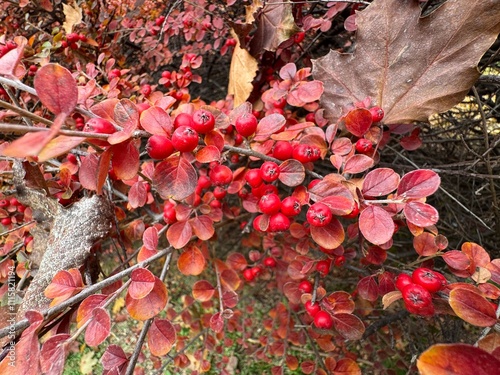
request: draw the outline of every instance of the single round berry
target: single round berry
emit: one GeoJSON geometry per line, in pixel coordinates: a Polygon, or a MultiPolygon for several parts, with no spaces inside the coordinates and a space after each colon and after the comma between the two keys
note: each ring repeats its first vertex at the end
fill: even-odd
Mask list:
{"type": "Polygon", "coordinates": [[[68,42],[69,43],[75,43],[79,41],[80,39],[78,34],[76,33],[69,33],[68,35],[67,33],[66,39],[68,42]]]}
{"type": "Polygon", "coordinates": [[[405,273],[402,273],[397,276],[395,284],[396,288],[401,291],[408,285],[413,283],[411,276],[405,273]]]}
{"type": "Polygon", "coordinates": [[[232,182],[233,178],[233,174],[230,168],[224,165],[219,164],[212,168],[209,173],[210,180],[214,186],[225,186],[232,182]]]}
{"type": "Polygon", "coordinates": [[[372,142],[367,139],[364,138],[360,138],[355,144],[355,148],[358,153],[360,153],[364,154],[369,152],[373,150],[373,146],[372,142]]]}
{"type": "Polygon", "coordinates": [[[244,137],[249,137],[254,134],[257,128],[258,122],[257,118],[251,113],[246,113],[239,117],[238,117],[235,123],[235,127],[239,134],[240,134],[244,137]]]}
{"type": "Polygon", "coordinates": [[[141,94],[143,94],[145,96],[149,96],[151,94],[152,90],[151,86],[147,84],[146,84],[142,86],[140,90],[141,94]]]}
{"type": "Polygon", "coordinates": [[[0,222],[3,226],[7,226],[12,224],[12,221],[10,217],[5,217],[0,220],[0,222]]]}
{"type": "Polygon", "coordinates": [[[282,109],[286,106],[287,102],[285,98],[283,97],[273,102],[273,106],[277,109],[282,109]]]}
{"type": "Polygon", "coordinates": [[[321,307],[320,307],[318,302],[317,302],[314,304],[311,303],[311,300],[310,300],[305,303],[305,307],[306,311],[311,317],[315,317],[316,314],[321,311],[321,307]]]}
{"type": "Polygon", "coordinates": [[[254,273],[253,273],[251,268],[246,268],[243,272],[243,277],[249,282],[253,281],[255,278],[255,277],[254,273]]]}
{"type": "Polygon", "coordinates": [[[302,163],[313,162],[317,160],[321,157],[321,153],[319,148],[317,146],[304,144],[299,144],[294,147],[293,152],[293,158],[301,162],[302,163]]]}
{"type": "Polygon", "coordinates": [[[311,113],[313,112],[309,113],[305,116],[305,120],[308,122],[313,122],[317,121],[315,119],[315,113],[311,113]]]}
{"type": "MultiPolygon", "coordinates": [[[[121,70],[119,69],[113,69],[109,72],[108,77],[108,78],[110,81],[114,79],[114,78],[118,78],[121,77],[121,70]]],[[[70,48],[72,46],[71,42],[70,44],[70,48]]]]}
{"type": "Polygon", "coordinates": [[[316,271],[321,275],[319,276],[324,277],[329,273],[331,265],[331,259],[323,259],[325,260],[320,260],[316,265],[316,271]]]}
{"type": "Polygon", "coordinates": [[[260,172],[262,180],[269,183],[277,180],[279,176],[280,172],[280,170],[279,165],[274,162],[270,161],[267,161],[262,164],[260,168],[260,172]]]}
{"type": "Polygon", "coordinates": [[[437,292],[443,288],[446,284],[446,280],[443,275],[437,272],[430,269],[421,267],[416,269],[412,274],[412,278],[413,283],[417,284],[423,287],[431,293],[437,292]]]}
{"type": "Polygon", "coordinates": [[[313,291],[313,287],[312,283],[308,280],[303,280],[299,283],[298,288],[302,293],[310,293],[313,291]]]}
{"type": "Polygon", "coordinates": [[[281,203],[281,212],[285,215],[291,217],[298,215],[301,211],[301,205],[300,201],[296,198],[292,196],[287,196],[281,203]]]}
{"type": "Polygon", "coordinates": [[[405,305],[407,307],[419,310],[428,307],[432,302],[432,297],[429,291],[424,288],[423,286],[416,284],[411,283],[402,290],[402,294],[405,305]]]}
{"type": "Polygon", "coordinates": [[[285,141],[277,141],[273,149],[273,157],[280,160],[286,160],[292,158],[293,154],[293,147],[289,142],[285,141]]]}
{"type": "Polygon", "coordinates": [[[175,208],[175,204],[174,204],[170,202],[166,202],[164,205],[163,212],[163,218],[166,224],[172,224],[177,221],[175,208]]]}
{"type": "Polygon", "coordinates": [[[165,136],[159,135],[154,135],[149,138],[146,146],[146,150],[149,156],[154,159],[164,159],[171,155],[175,150],[171,140],[165,136]]]}
{"type": "Polygon", "coordinates": [[[227,190],[220,186],[216,186],[213,191],[213,193],[214,197],[218,200],[222,200],[226,195],[227,194],[227,190]]]}
{"type": "Polygon", "coordinates": [[[321,202],[318,202],[310,206],[306,214],[306,218],[309,223],[313,226],[319,227],[323,227],[327,225],[331,222],[333,216],[329,207],[321,202]]]}
{"type": "Polygon", "coordinates": [[[255,277],[257,277],[262,271],[263,270],[259,267],[257,266],[253,266],[255,267],[250,268],[250,270],[254,276],[255,277]]]}
{"type": "Polygon", "coordinates": [[[315,314],[314,319],[314,324],[317,328],[322,329],[331,329],[333,326],[333,320],[331,316],[328,312],[324,311],[320,311],[315,314]]]}
{"type": "Polygon", "coordinates": [[[314,179],[310,181],[307,187],[308,189],[309,190],[313,188],[315,186],[320,182],[321,182],[321,179],[314,179]]]}
{"type": "Polygon", "coordinates": [[[352,219],[357,217],[359,213],[359,206],[357,202],[355,202],[354,205],[353,209],[349,214],[345,215],[342,216],[345,218],[352,219]]]}
{"type": "Polygon", "coordinates": [[[112,123],[102,118],[93,118],[86,122],[84,129],[82,130],[85,132],[91,133],[110,134],[114,133],[116,130],[112,123]]]}
{"type": "Polygon", "coordinates": [[[200,190],[201,191],[207,189],[211,187],[212,183],[209,178],[205,175],[200,175],[198,178],[197,186],[200,190]]]}
{"type": "Polygon", "coordinates": [[[193,128],[193,116],[187,113],[179,113],[175,118],[173,123],[174,129],[176,129],[182,126],[185,126],[193,128]]]}
{"type": "Polygon", "coordinates": [[[297,44],[301,43],[304,40],[305,36],[305,32],[299,32],[294,35],[294,42],[297,44]]]}
{"type": "Polygon", "coordinates": [[[7,199],[4,199],[0,200],[0,208],[4,208],[9,206],[10,204],[8,200],[7,199]]]}
{"type": "Polygon", "coordinates": [[[341,267],[345,264],[346,260],[345,256],[343,255],[339,255],[341,256],[337,256],[334,261],[334,265],[337,267],[341,267]]]}
{"type": "Polygon", "coordinates": [[[289,218],[280,212],[278,212],[270,217],[269,220],[269,226],[268,231],[271,232],[282,232],[288,230],[290,227],[290,222],[289,218]]]}
{"type": "Polygon", "coordinates": [[[275,259],[272,257],[267,257],[263,260],[263,264],[267,267],[273,268],[276,267],[277,263],[275,259]]]}
{"type": "Polygon", "coordinates": [[[197,147],[198,143],[198,133],[194,129],[187,126],[180,126],[173,132],[172,137],[172,143],[176,150],[183,152],[191,152],[197,147]]]}
{"type": "Polygon", "coordinates": [[[261,176],[260,169],[251,169],[247,171],[245,175],[245,179],[247,182],[252,188],[256,188],[262,185],[263,181],[261,176]]]}
{"type": "Polygon", "coordinates": [[[192,117],[193,123],[192,128],[201,134],[205,134],[213,130],[215,125],[215,119],[214,115],[210,112],[204,109],[199,109],[194,112],[192,117]]]}
{"type": "Polygon", "coordinates": [[[369,110],[372,116],[372,121],[375,122],[380,122],[384,117],[384,112],[382,108],[377,106],[370,108],[369,110]]]}
{"type": "Polygon", "coordinates": [[[281,207],[281,200],[277,194],[271,193],[273,194],[267,194],[262,196],[259,201],[258,205],[261,212],[265,214],[271,215],[275,214],[279,212],[281,207]]]}

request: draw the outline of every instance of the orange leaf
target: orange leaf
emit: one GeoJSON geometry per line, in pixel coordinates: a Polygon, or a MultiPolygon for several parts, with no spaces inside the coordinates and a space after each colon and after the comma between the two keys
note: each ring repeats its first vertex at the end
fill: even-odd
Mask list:
{"type": "Polygon", "coordinates": [[[200,250],[196,247],[192,246],[180,255],[177,262],[178,268],[182,274],[187,275],[192,275],[196,276],[202,273],[206,265],[206,261],[205,258],[200,250]]]}
{"type": "Polygon", "coordinates": [[[205,302],[211,299],[215,293],[215,289],[210,282],[209,282],[205,280],[198,280],[193,286],[192,291],[193,297],[197,300],[201,302],[205,302]]]}
{"type": "Polygon", "coordinates": [[[449,303],[453,310],[460,318],[469,323],[481,327],[486,327],[493,326],[497,321],[495,310],[485,298],[478,294],[467,289],[457,288],[451,291],[449,295],[449,303]]]}
{"type": "Polygon", "coordinates": [[[167,354],[172,348],[175,343],[176,339],[176,332],[174,326],[168,320],[164,319],[154,319],[148,332],[148,345],[152,354],[159,357],[167,354]]]}
{"type": "Polygon", "coordinates": [[[151,318],[158,314],[164,308],[168,301],[168,292],[164,284],[159,278],[155,277],[155,283],[154,287],[146,297],[139,299],[132,298],[128,292],[125,301],[126,308],[132,318],[143,321],[151,318]]]}
{"type": "Polygon", "coordinates": [[[155,285],[155,276],[148,270],[144,268],[138,268],[133,270],[131,276],[131,283],[128,289],[128,292],[132,298],[136,299],[140,299],[145,297],[151,292],[155,285]]]}

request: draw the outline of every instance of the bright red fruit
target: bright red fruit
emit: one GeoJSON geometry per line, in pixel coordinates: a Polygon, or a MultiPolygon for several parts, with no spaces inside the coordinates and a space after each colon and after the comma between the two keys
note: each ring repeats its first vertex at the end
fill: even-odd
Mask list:
{"type": "Polygon", "coordinates": [[[262,185],[263,181],[261,176],[260,169],[251,169],[247,171],[245,175],[245,179],[247,182],[252,188],[256,188],[262,185]]]}
{"type": "Polygon", "coordinates": [[[377,122],[381,121],[384,117],[384,112],[382,108],[377,106],[370,108],[369,110],[372,116],[372,120],[373,122],[377,122]]]}
{"type": "Polygon", "coordinates": [[[432,297],[429,291],[420,285],[415,284],[411,283],[405,287],[402,291],[403,299],[406,307],[411,309],[418,310],[428,307],[432,302],[432,297]]]}
{"type": "Polygon", "coordinates": [[[192,128],[201,134],[205,134],[209,132],[214,129],[215,124],[215,120],[214,115],[210,112],[204,109],[199,109],[194,112],[192,117],[193,123],[192,128]]]}
{"type": "Polygon", "coordinates": [[[446,280],[443,275],[437,272],[430,269],[421,267],[416,269],[412,274],[412,279],[413,283],[417,284],[423,287],[431,293],[437,292],[443,288],[446,284],[446,280]]]}
{"type": "Polygon", "coordinates": [[[164,159],[171,155],[175,150],[171,140],[165,136],[159,135],[154,135],[149,138],[146,146],[146,150],[149,156],[154,159],[164,159]]]}
{"type": "Polygon", "coordinates": [[[329,207],[321,202],[318,202],[310,206],[306,214],[306,218],[309,223],[314,226],[318,227],[322,227],[328,225],[331,221],[333,216],[329,207]]]}
{"type": "Polygon", "coordinates": [[[301,205],[300,201],[296,198],[292,196],[287,196],[281,203],[281,212],[287,216],[292,217],[298,215],[301,211],[301,205]]]}
{"type": "Polygon", "coordinates": [[[173,123],[174,129],[176,129],[182,126],[187,126],[192,128],[193,126],[193,118],[190,114],[186,113],[179,113],[175,118],[173,123]]]}
{"type": "Polygon", "coordinates": [[[246,268],[243,272],[243,276],[245,279],[246,280],[250,282],[254,280],[255,278],[255,277],[254,273],[253,273],[251,268],[246,268]]]}
{"type": "Polygon", "coordinates": [[[315,317],[317,313],[318,313],[321,311],[321,307],[320,307],[318,302],[317,301],[314,305],[310,302],[312,301],[310,300],[305,303],[305,307],[306,311],[311,317],[315,317]]]}
{"type": "Polygon", "coordinates": [[[346,260],[345,256],[341,255],[335,258],[334,265],[337,267],[341,267],[345,264],[346,260]]]}
{"type": "Polygon", "coordinates": [[[395,284],[396,288],[401,291],[408,285],[413,283],[411,276],[405,273],[402,273],[397,276],[395,284]]]}
{"type": "Polygon", "coordinates": [[[333,326],[333,320],[331,316],[328,312],[324,311],[320,311],[315,314],[314,319],[314,324],[317,328],[322,329],[331,329],[333,326]]]}
{"type": "Polygon", "coordinates": [[[278,165],[274,162],[270,161],[266,161],[261,165],[260,170],[261,177],[263,181],[268,182],[272,182],[278,179],[280,173],[280,169],[278,165]]]}
{"type": "Polygon", "coordinates": [[[80,39],[78,34],[76,33],[69,33],[68,35],[67,33],[66,39],[68,42],[69,43],[75,43],[79,41],[80,39]]]}
{"type": "Polygon", "coordinates": [[[298,288],[298,289],[304,293],[311,293],[313,289],[313,286],[311,282],[307,280],[303,280],[299,283],[298,288]]]}
{"type": "Polygon", "coordinates": [[[271,232],[280,232],[288,230],[290,227],[290,222],[289,218],[280,212],[278,212],[270,217],[269,222],[269,226],[268,230],[271,232]]]}
{"type": "Polygon", "coordinates": [[[214,190],[213,189],[213,194],[216,199],[221,200],[226,196],[227,192],[228,191],[220,186],[216,186],[214,190]]]}
{"type": "Polygon", "coordinates": [[[256,117],[251,113],[245,113],[237,119],[235,123],[235,127],[239,134],[240,134],[244,137],[248,137],[254,134],[256,130],[258,123],[258,121],[256,117]]]}
{"type": "Polygon", "coordinates": [[[227,185],[232,182],[233,178],[233,176],[232,172],[230,168],[224,165],[219,164],[210,170],[209,174],[210,180],[214,185],[219,186],[223,186],[227,185]]]}
{"type": "Polygon", "coordinates": [[[317,160],[321,157],[321,153],[319,148],[317,146],[304,144],[299,144],[294,147],[293,152],[293,158],[301,162],[302,163],[313,162],[317,160]]]}
{"type": "Polygon", "coordinates": [[[262,219],[264,215],[259,215],[255,217],[252,223],[252,226],[256,231],[261,232],[263,231],[260,228],[260,222],[262,219]]]}
{"type": "Polygon", "coordinates": [[[198,133],[194,129],[187,126],[181,126],[175,130],[172,135],[172,143],[176,150],[183,152],[191,152],[197,147],[198,143],[198,133]]]}
{"type": "Polygon", "coordinates": [[[331,265],[331,259],[323,259],[325,260],[320,260],[316,265],[316,269],[319,273],[321,277],[324,277],[329,273],[331,265]]]}
{"type": "Polygon", "coordinates": [[[273,157],[280,160],[286,160],[292,158],[293,154],[293,147],[289,142],[285,141],[277,141],[273,149],[273,157]]]}
{"type": "Polygon", "coordinates": [[[108,77],[108,78],[111,82],[112,79],[121,77],[121,70],[119,69],[113,69],[109,72],[108,77]]]}
{"type": "Polygon", "coordinates": [[[100,118],[93,118],[86,122],[84,129],[82,130],[85,132],[92,133],[111,134],[115,132],[116,130],[112,123],[104,119],[100,118]]]}
{"type": "Polygon", "coordinates": [[[267,257],[263,260],[263,264],[268,267],[272,268],[276,267],[277,263],[275,259],[272,257],[267,257]]]}
{"type": "Polygon", "coordinates": [[[372,142],[364,138],[360,138],[355,144],[355,148],[358,153],[367,153],[373,150],[373,146],[372,142]]]}
{"type": "Polygon", "coordinates": [[[147,84],[146,84],[141,87],[140,91],[143,95],[148,96],[151,94],[152,90],[151,86],[147,84]]]}
{"type": "Polygon", "coordinates": [[[258,205],[261,212],[265,214],[272,215],[280,211],[281,205],[281,200],[277,194],[271,193],[273,194],[267,194],[262,196],[259,201],[258,205]]]}
{"type": "Polygon", "coordinates": [[[304,40],[305,36],[305,32],[299,32],[294,35],[294,42],[297,44],[301,43],[304,40]]]}
{"type": "Polygon", "coordinates": [[[357,202],[356,203],[355,201],[353,210],[352,210],[350,214],[344,215],[342,217],[350,219],[355,218],[358,216],[359,212],[359,206],[357,202]]]}
{"type": "Polygon", "coordinates": [[[11,218],[9,217],[5,217],[0,220],[0,222],[3,226],[7,226],[11,224],[12,222],[11,218]]]}
{"type": "Polygon", "coordinates": [[[175,208],[175,204],[172,203],[168,201],[164,204],[163,213],[163,218],[166,224],[172,224],[177,221],[175,208]]]}

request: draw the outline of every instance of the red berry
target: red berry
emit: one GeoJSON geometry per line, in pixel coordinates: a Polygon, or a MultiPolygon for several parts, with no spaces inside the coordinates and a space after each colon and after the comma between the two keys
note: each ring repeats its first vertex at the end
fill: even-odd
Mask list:
{"type": "Polygon", "coordinates": [[[292,196],[287,196],[281,203],[281,212],[287,216],[292,217],[298,215],[301,211],[301,205],[300,201],[296,198],[292,196]]]}
{"type": "Polygon", "coordinates": [[[170,202],[166,202],[163,209],[163,218],[166,223],[169,224],[175,223],[177,221],[175,208],[175,204],[174,204],[170,202]]]}
{"type": "Polygon", "coordinates": [[[220,200],[215,199],[213,200],[209,203],[210,207],[215,208],[213,209],[217,208],[221,208],[222,206],[222,202],[221,204],[220,200]]]}
{"type": "Polygon", "coordinates": [[[9,206],[10,204],[8,200],[7,199],[4,199],[0,200],[0,208],[4,208],[9,206]]]}
{"type": "Polygon", "coordinates": [[[254,276],[254,277],[258,276],[261,272],[262,271],[260,267],[256,266],[251,268],[250,269],[250,270],[254,276]]]}
{"type": "Polygon", "coordinates": [[[199,191],[210,188],[212,183],[211,184],[210,178],[204,175],[200,175],[198,178],[197,187],[201,190],[199,191]]]}
{"type": "Polygon", "coordinates": [[[151,107],[149,103],[145,102],[144,102],[136,105],[137,109],[139,113],[140,114],[151,107]]]}
{"type": "Polygon", "coordinates": [[[165,16],[162,16],[158,17],[155,21],[156,26],[161,26],[163,23],[165,19],[165,16]]]}
{"type": "Polygon", "coordinates": [[[17,198],[13,197],[12,199],[11,197],[9,201],[10,205],[14,206],[18,206],[20,204],[17,198]]]}
{"type": "Polygon", "coordinates": [[[323,259],[325,260],[320,260],[316,265],[316,271],[318,271],[321,277],[324,277],[329,273],[331,265],[331,259],[323,259]]]}
{"type": "Polygon", "coordinates": [[[85,132],[92,133],[111,134],[115,132],[116,130],[112,123],[102,118],[93,118],[86,122],[84,129],[82,130],[85,132]]]}
{"type": "Polygon", "coordinates": [[[171,140],[165,136],[161,135],[154,135],[149,138],[146,146],[146,150],[149,156],[154,159],[164,159],[171,155],[175,150],[171,140]]]}
{"type": "Polygon", "coordinates": [[[29,235],[23,238],[25,239],[23,241],[25,246],[26,246],[33,240],[33,236],[29,235]]]}
{"type": "Polygon", "coordinates": [[[313,289],[313,286],[311,282],[307,280],[303,280],[299,283],[298,288],[302,293],[311,293],[313,289]]]}
{"type": "Polygon", "coordinates": [[[199,109],[194,112],[192,117],[193,121],[192,128],[201,134],[205,134],[213,130],[215,125],[215,119],[214,115],[210,112],[204,109],[199,109]]]}
{"type": "Polygon", "coordinates": [[[86,42],[88,41],[87,35],[86,37],[83,33],[79,33],[81,34],[78,34],[78,37],[80,41],[85,43],[86,42]]]}
{"type": "Polygon", "coordinates": [[[111,80],[115,78],[117,78],[121,77],[121,70],[119,69],[112,69],[108,74],[108,79],[111,80]]]}
{"type": "Polygon", "coordinates": [[[76,33],[69,33],[66,37],[67,42],[70,44],[78,42],[80,39],[78,34],[76,33]]]}
{"type": "Polygon", "coordinates": [[[193,128],[193,118],[190,114],[184,113],[179,113],[175,118],[173,123],[174,129],[176,129],[182,126],[185,126],[193,128]]]}
{"type": "Polygon", "coordinates": [[[355,202],[354,205],[353,209],[349,214],[345,215],[342,216],[345,218],[352,219],[357,217],[359,213],[359,206],[357,202],[355,202]]]}
{"type": "Polygon", "coordinates": [[[243,277],[249,282],[253,281],[255,278],[255,277],[254,273],[253,273],[251,268],[246,268],[243,272],[243,277]]]}
{"type": "Polygon", "coordinates": [[[5,217],[7,218],[2,218],[0,221],[0,223],[4,226],[6,226],[11,225],[12,221],[10,217],[5,217]]]}
{"type": "Polygon", "coordinates": [[[249,113],[246,113],[239,117],[238,117],[235,123],[235,127],[239,134],[240,134],[244,137],[248,137],[254,134],[256,130],[258,123],[257,119],[253,114],[249,113]]]}
{"type": "Polygon", "coordinates": [[[417,284],[423,287],[431,293],[437,292],[443,288],[446,283],[444,276],[437,272],[430,269],[421,267],[416,269],[412,274],[412,279],[413,283],[417,284]]]}
{"type": "Polygon", "coordinates": [[[272,257],[267,257],[263,260],[263,264],[267,267],[273,268],[276,267],[277,263],[275,259],[272,257]]]}
{"type": "Polygon", "coordinates": [[[304,40],[305,36],[305,32],[299,32],[294,35],[294,42],[297,44],[301,43],[304,40]]]}
{"type": "Polygon", "coordinates": [[[268,227],[269,232],[282,232],[288,230],[290,227],[290,222],[289,218],[280,212],[278,212],[270,217],[269,222],[269,229],[268,227]]]}
{"type": "Polygon", "coordinates": [[[283,97],[273,102],[273,106],[277,109],[283,109],[286,105],[287,103],[285,98],[283,97]]]}
{"type": "Polygon", "coordinates": [[[227,192],[228,191],[220,186],[216,186],[213,192],[214,197],[218,200],[221,200],[226,196],[227,192]]]}
{"type": "Polygon", "coordinates": [[[161,73],[161,77],[166,79],[170,79],[171,77],[171,72],[169,71],[164,71],[161,73]]]}
{"type": "Polygon", "coordinates": [[[251,169],[247,171],[245,175],[245,179],[247,182],[252,188],[256,188],[262,185],[263,181],[261,176],[260,169],[251,169]]]}
{"type": "Polygon", "coordinates": [[[314,179],[310,181],[307,187],[308,189],[309,190],[313,188],[315,186],[320,182],[321,182],[321,179],[314,179]]]}
{"type": "Polygon", "coordinates": [[[262,196],[259,201],[258,205],[261,212],[265,214],[272,215],[280,211],[281,205],[281,200],[277,194],[271,193],[273,194],[267,194],[262,196]]]}
{"type": "Polygon", "coordinates": [[[224,165],[219,164],[217,165],[209,171],[210,182],[211,181],[213,185],[218,186],[223,186],[227,185],[232,182],[233,178],[233,174],[230,168],[224,165]]]}
{"type": "Polygon", "coordinates": [[[197,147],[198,143],[198,133],[194,129],[187,126],[180,126],[173,132],[172,137],[172,143],[176,150],[183,152],[191,152],[197,147]]]}
{"type": "Polygon", "coordinates": [[[413,283],[406,286],[402,291],[403,298],[405,305],[408,309],[419,310],[428,307],[432,302],[432,297],[429,291],[420,285],[414,284],[413,283]]]}
{"type": "Polygon", "coordinates": [[[149,96],[151,94],[152,90],[151,86],[147,84],[146,84],[141,87],[140,92],[145,96],[149,96]]]}
{"type": "Polygon", "coordinates": [[[334,265],[337,267],[341,267],[345,264],[346,260],[345,256],[341,255],[335,258],[334,265]]]}
{"type": "Polygon", "coordinates": [[[68,162],[69,162],[75,165],[79,162],[78,161],[75,155],[71,153],[70,152],[67,156],[67,158],[68,162]]]}
{"type": "Polygon", "coordinates": [[[315,317],[315,315],[321,311],[321,307],[320,307],[318,302],[317,301],[314,305],[310,302],[312,301],[310,300],[305,303],[305,307],[306,311],[311,317],[315,317]]]}
{"type": "Polygon", "coordinates": [[[324,311],[318,311],[314,316],[314,324],[317,328],[322,329],[331,329],[333,326],[333,320],[331,316],[328,312],[324,311]]]}
{"type": "Polygon", "coordinates": [[[237,146],[243,143],[244,139],[242,135],[238,133],[235,136],[235,146],[237,146]]]}
{"type": "Polygon", "coordinates": [[[301,162],[302,163],[313,162],[317,160],[321,157],[321,153],[319,148],[317,146],[304,144],[299,144],[294,147],[293,152],[293,158],[301,162]]]}
{"type": "Polygon", "coordinates": [[[280,160],[286,160],[292,158],[293,154],[293,147],[289,142],[285,141],[277,141],[273,149],[273,157],[280,160]]]}
{"type": "Polygon", "coordinates": [[[370,152],[371,150],[372,152],[373,146],[372,142],[364,138],[360,138],[355,144],[355,148],[358,153],[360,153],[364,154],[370,152]]]}
{"type": "Polygon", "coordinates": [[[395,284],[396,288],[401,291],[408,285],[413,283],[412,280],[411,276],[405,273],[402,273],[397,276],[395,284]]]}
{"type": "Polygon", "coordinates": [[[322,227],[328,225],[331,221],[333,216],[329,207],[321,202],[318,202],[309,207],[306,216],[307,221],[312,225],[318,227],[322,227]]]}
{"type": "Polygon", "coordinates": [[[305,120],[308,122],[315,122],[315,113],[309,113],[305,116],[305,120]]]}
{"type": "Polygon", "coordinates": [[[380,122],[384,117],[384,112],[382,108],[377,106],[370,108],[369,110],[372,116],[372,121],[375,122],[380,122]]]}
{"type": "Polygon", "coordinates": [[[279,176],[280,172],[280,169],[278,165],[274,162],[270,161],[266,161],[261,165],[260,170],[261,178],[266,182],[272,182],[277,180],[279,176]]]}
{"type": "Polygon", "coordinates": [[[260,186],[256,188],[252,188],[252,193],[255,197],[259,198],[267,194],[278,194],[278,189],[275,185],[265,184],[261,184],[260,186]]]}

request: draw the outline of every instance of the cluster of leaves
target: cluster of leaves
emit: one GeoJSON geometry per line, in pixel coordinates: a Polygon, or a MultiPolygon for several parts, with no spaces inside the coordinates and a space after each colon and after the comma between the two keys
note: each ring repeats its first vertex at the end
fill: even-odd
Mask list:
{"type": "MultiPolygon", "coordinates": [[[[248,3],[245,14],[238,13],[236,3],[176,2],[160,10],[148,0],[135,12],[132,2],[111,2],[105,10],[99,1],[61,8],[66,22],[58,24],[58,11],[49,1],[39,4],[50,19],[51,32],[28,38],[20,34],[12,38],[13,18],[2,33],[5,44],[0,62],[0,81],[4,86],[1,130],[27,134],[1,143],[2,171],[12,171],[11,158],[27,158],[42,177],[28,187],[43,190],[66,207],[87,194],[104,194],[114,201],[117,224],[114,235],[128,259],[121,259],[107,242],[102,244],[119,263],[92,284],[76,268],[58,272],[44,292],[52,304],[27,313],[16,347],[15,373],[62,373],[70,345],[82,333],[86,344],[93,347],[105,343],[112,331],[112,319],[108,307],[125,292],[124,304],[129,317],[145,323],[132,356],[117,345],[109,345],[101,359],[105,374],[132,373],[146,339],[151,356],[173,355],[173,365],[200,373],[215,367],[222,373],[230,373],[223,346],[233,345],[232,332],[245,353],[272,364],[273,375],[300,369],[304,373],[361,374],[356,351],[345,342],[359,340],[367,333],[362,313],[382,302],[385,309],[402,308],[394,280],[403,269],[388,264],[389,255],[400,250],[393,237],[399,232],[411,236],[417,260],[406,269],[422,264],[428,267],[447,267],[448,286],[432,296],[436,315],[455,316],[475,326],[492,328],[498,320],[500,265],[480,245],[468,242],[458,250],[448,249],[448,241],[438,230],[438,211],[426,200],[438,190],[441,178],[429,169],[414,170],[400,177],[392,168],[376,168],[385,147],[396,140],[408,151],[421,145],[418,129],[411,123],[457,104],[478,77],[475,64],[499,34],[499,5],[493,1],[476,2],[476,14],[467,13],[465,1],[448,2],[429,16],[421,19],[419,1],[377,0],[361,11],[348,3],[328,2],[318,17],[311,4],[272,1],[248,3]],[[229,99],[211,102],[191,98],[192,83],[203,79],[191,70],[201,69],[208,51],[233,52],[228,86],[229,99]],[[149,157],[146,146],[153,135],[174,141],[182,116],[190,118],[200,109],[214,118],[213,128],[193,133],[199,143],[191,150],[177,149],[159,161],[149,157]],[[327,32],[342,13],[347,31],[357,30],[355,54],[332,52],[308,65],[305,47],[316,33],[327,32]],[[246,293],[257,293],[256,286],[281,296],[269,301],[267,316],[259,321],[247,315],[253,313],[246,293]],[[275,194],[281,202],[292,196],[298,207],[295,215],[264,211],[260,202],[266,194],[275,194]],[[173,259],[181,277],[190,285],[190,293],[181,296],[165,277],[173,259]],[[260,170],[264,162],[274,162],[276,177],[256,184],[247,178],[250,171],[260,170]],[[332,321],[331,327],[321,327],[304,308],[307,303],[319,305],[332,321]],[[323,225],[311,223],[306,212],[320,202],[332,217],[323,225]],[[251,115],[258,119],[254,133],[244,136],[238,132],[238,121],[251,115]],[[140,63],[130,64],[121,43],[139,45],[140,63]],[[203,335],[203,344],[187,357],[188,339],[203,335]],[[96,119],[109,122],[112,130],[101,132],[87,125],[96,119]],[[90,32],[74,39],[84,15],[90,32]],[[221,245],[240,231],[236,250],[221,245]],[[305,145],[316,158],[309,160],[295,153],[305,145]],[[292,348],[310,346],[309,355],[293,355],[292,348]],[[228,180],[214,173],[220,165],[231,171],[228,180]],[[172,308],[172,297],[184,301],[181,313],[172,308]],[[376,105],[385,111],[382,121],[369,110],[376,105]],[[276,151],[278,143],[291,146],[286,157],[276,151]],[[343,285],[331,281],[341,275],[354,282],[343,285]],[[435,88],[435,77],[448,81],[448,86],[435,88]],[[162,72],[155,85],[147,71],[162,72]],[[179,69],[163,70],[178,57],[179,69]],[[176,37],[188,42],[172,51],[176,37]],[[355,146],[360,139],[372,146],[364,150],[355,146]],[[301,288],[302,281],[311,280],[312,290],[301,288]],[[71,306],[77,315],[64,312],[71,306]]],[[[21,281],[29,278],[30,231],[36,211],[28,206],[18,215],[19,206],[11,201],[0,209],[1,218],[16,217],[11,223],[2,222],[8,231],[0,255],[1,294],[6,298],[13,268],[21,281]]],[[[478,357],[484,367],[498,368],[497,334],[485,335],[476,349],[464,345],[434,346],[420,356],[417,365],[423,375],[452,368],[464,375],[478,357]]],[[[0,363],[2,372],[11,366],[8,355],[0,363]]],[[[35,4],[17,4],[30,10],[35,4]]]]}

